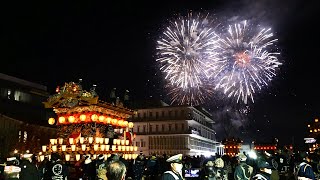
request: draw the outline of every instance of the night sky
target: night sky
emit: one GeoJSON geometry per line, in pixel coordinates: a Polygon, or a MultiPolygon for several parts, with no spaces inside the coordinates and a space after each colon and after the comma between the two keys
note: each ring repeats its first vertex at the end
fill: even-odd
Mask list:
{"type": "Polygon", "coordinates": [[[53,93],[56,86],[61,85],[65,82],[76,81],[80,78],[89,86],[95,83],[100,94],[108,94],[108,89],[115,87],[122,89],[129,89],[132,97],[136,99],[143,99],[153,97],[161,97],[166,98],[161,85],[161,77],[155,63],[155,43],[161,33],[165,23],[176,14],[183,14],[190,11],[215,13],[221,19],[228,19],[234,17],[239,17],[257,21],[271,26],[281,50],[281,66],[277,76],[268,87],[255,95],[255,103],[247,106],[248,113],[237,113],[244,107],[224,99],[208,102],[205,106],[218,116],[224,116],[223,112],[229,112],[234,119],[244,121],[252,136],[270,141],[272,137],[277,137],[280,142],[302,144],[306,131],[307,123],[318,117],[320,106],[319,102],[318,77],[319,30],[315,27],[319,21],[320,6],[317,0],[213,0],[131,1],[111,1],[95,2],[71,1],[57,2],[41,1],[9,2],[1,5],[1,21],[2,29],[0,38],[1,48],[0,55],[1,61],[0,72],[48,86],[48,92],[53,93]]]}

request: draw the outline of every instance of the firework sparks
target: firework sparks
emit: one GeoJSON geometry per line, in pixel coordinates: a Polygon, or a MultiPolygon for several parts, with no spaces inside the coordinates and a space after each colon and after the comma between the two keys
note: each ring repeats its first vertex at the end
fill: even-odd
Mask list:
{"type": "Polygon", "coordinates": [[[168,95],[170,96],[171,100],[171,104],[186,105],[184,104],[193,105],[197,105],[205,103],[205,100],[209,99],[213,94],[214,90],[213,86],[211,86],[205,83],[206,85],[206,87],[196,86],[198,87],[191,87],[184,89],[180,87],[176,87],[172,85],[168,84],[166,87],[169,91],[168,95]]]}
{"type": "Polygon", "coordinates": [[[208,90],[204,89],[208,86],[204,83],[208,78],[210,74],[211,66],[210,60],[218,54],[215,50],[218,37],[215,33],[212,24],[208,19],[208,16],[201,16],[200,14],[194,15],[190,13],[187,17],[179,17],[177,20],[170,22],[168,27],[166,28],[161,37],[157,42],[158,57],[156,60],[160,65],[160,69],[163,73],[168,83],[168,87],[173,88],[170,92],[173,101],[180,101],[180,103],[195,104],[203,101],[202,99],[207,96],[203,94],[208,90]]]}
{"type": "Polygon", "coordinates": [[[255,32],[258,28],[248,25],[246,21],[229,26],[227,35],[220,37],[219,48],[220,58],[214,58],[212,64],[215,70],[210,76],[212,77],[215,82],[215,89],[222,89],[225,94],[229,97],[236,97],[237,101],[242,100],[246,105],[249,98],[254,102],[253,94],[260,90],[270,82],[276,74],[276,70],[281,64],[278,59],[279,52],[270,52],[277,41],[277,39],[273,39],[273,34],[270,29],[262,29],[256,33],[255,32]]]}

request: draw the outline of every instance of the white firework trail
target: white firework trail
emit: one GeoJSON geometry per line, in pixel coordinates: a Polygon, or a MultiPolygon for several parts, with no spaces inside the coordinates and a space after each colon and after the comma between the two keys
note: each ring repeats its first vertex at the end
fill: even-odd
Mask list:
{"type": "Polygon", "coordinates": [[[210,76],[215,83],[215,89],[222,89],[224,93],[229,97],[235,97],[238,103],[241,99],[247,105],[249,97],[253,103],[254,101],[253,94],[261,90],[263,86],[268,86],[269,82],[276,76],[276,70],[282,63],[278,61],[278,56],[280,53],[271,51],[275,48],[275,43],[278,39],[273,39],[273,34],[270,28],[267,29],[263,28],[257,33],[258,27],[250,26],[247,24],[247,20],[242,22],[229,26],[227,34],[219,37],[218,54],[219,58],[216,57],[212,59],[211,69],[212,69],[210,76]]]}
{"type": "Polygon", "coordinates": [[[157,42],[158,57],[156,60],[160,65],[160,69],[163,73],[170,86],[166,86],[172,88],[171,94],[174,101],[181,101],[180,103],[188,102],[188,104],[203,102],[203,100],[207,95],[203,92],[211,91],[212,87],[208,87],[205,81],[209,78],[210,74],[211,59],[217,56],[216,48],[218,37],[214,31],[214,27],[211,20],[210,22],[207,14],[205,17],[200,14],[194,15],[190,12],[187,17],[180,16],[177,20],[171,21],[161,37],[157,42]],[[176,94],[178,93],[182,93],[184,95],[176,94]],[[210,90],[206,90],[207,86],[210,90]]]}

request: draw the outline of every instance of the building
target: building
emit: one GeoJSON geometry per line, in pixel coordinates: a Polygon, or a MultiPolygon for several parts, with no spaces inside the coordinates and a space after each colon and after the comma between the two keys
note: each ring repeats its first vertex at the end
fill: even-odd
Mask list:
{"type": "Polygon", "coordinates": [[[320,139],[320,123],[318,118],[317,118],[312,122],[308,123],[307,128],[308,126],[308,131],[307,136],[305,139],[304,137],[305,143],[308,147],[309,151],[312,152],[320,147],[318,142],[320,139]]]}
{"type": "Polygon", "coordinates": [[[50,127],[48,123],[48,118],[54,113],[45,109],[43,103],[48,97],[47,87],[42,85],[0,73],[0,145],[0,153],[6,156],[15,149],[22,151],[28,150],[31,151],[36,146],[48,141],[50,136],[54,134],[55,129],[50,127]]]}
{"type": "Polygon", "coordinates": [[[223,148],[220,143],[216,141],[216,133],[213,129],[214,120],[212,119],[210,114],[203,109],[190,106],[164,106],[156,108],[150,108],[138,109],[133,117],[133,122],[135,123],[134,130],[136,134],[135,142],[138,149],[147,155],[156,154],[173,154],[182,153],[185,155],[215,155],[216,153],[223,154],[223,148]]]}

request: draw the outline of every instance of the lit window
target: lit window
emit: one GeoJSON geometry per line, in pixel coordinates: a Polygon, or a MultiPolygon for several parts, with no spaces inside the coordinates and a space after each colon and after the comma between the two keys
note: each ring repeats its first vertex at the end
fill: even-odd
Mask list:
{"type": "Polygon", "coordinates": [[[315,119],[315,122],[318,122],[318,119],[315,119]]]}
{"type": "Polygon", "coordinates": [[[11,94],[11,90],[9,88],[7,91],[7,98],[10,99],[11,94]]]}
{"type": "Polygon", "coordinates": [[[20,101],[21,94],[20,91],[15,91],[14,96],[14,100],[19,101],[20,101]]]}
{"type": "Polygon", "coordinates": [[[21,132],[20,130],[18,134],[19,136],[19,142],[21,142],[21,132]]]}
{"type": "Polygon", "coordinates": [[[24,142],[25,143],[27,139],[27,131],[24,131],[23,143],[24,142]]]}

